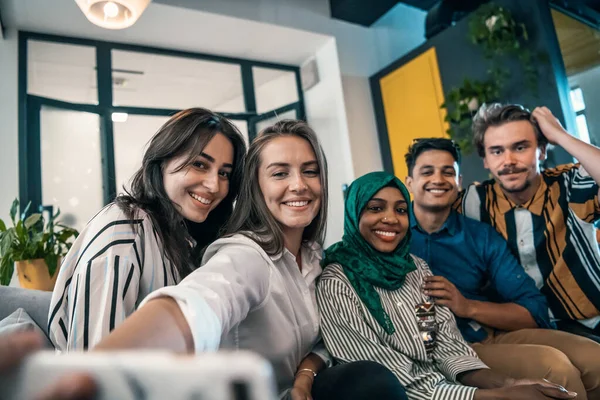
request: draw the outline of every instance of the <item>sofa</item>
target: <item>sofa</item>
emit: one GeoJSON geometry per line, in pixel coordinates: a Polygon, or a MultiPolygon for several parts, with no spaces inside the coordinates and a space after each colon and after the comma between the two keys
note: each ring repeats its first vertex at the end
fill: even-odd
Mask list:
{"type": "Polygon", "coordinates": [[[48,336],[47,324],[48,314],[52,292],[41,291],[14,287],[0,286],[0,322],[20,308],[24,309],[25,311],[43,332],[48,336]]]}

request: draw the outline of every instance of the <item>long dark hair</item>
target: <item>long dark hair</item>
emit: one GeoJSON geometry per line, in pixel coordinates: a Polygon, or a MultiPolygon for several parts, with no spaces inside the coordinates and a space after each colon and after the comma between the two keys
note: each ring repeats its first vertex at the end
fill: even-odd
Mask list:
{"type": "Polygon", "coordinates": [[[125,190],[126,194],[118,196],[115,202],[131,220],[136,219],[136,210],[141,209],[148,214],[164,249],[164,254],[177,270],[181,279],[198,267],[202,250],[209,244],[216,239],[231,212],[240,187],[246,146],[243,137],[235,126],[228,120],[206,109],[200,108],[192,108],[179,112],[170,118],[157,132],[152,138],[144,154],[141,167],[133,176],[130,190],[125,190]],[[177,167],[176,172],[190,165],[202,151],[208,143],[217,133],[223,134],[232,144],[234,151],[233,169],[230,177],[228,194],[209,214],[206,220],[201,224],[202,234],[194,237],[197,245],[193,248],[189,245],[191,237],[185,225],[185,220],[165,191],[163,180],[163,171],[167,162],[173,158],[188,154],[187,158],[177,167]]]}
{"type": "Polygon", "coordinates": [[[315,133],[306,122],[298,120],[284,120],[264,129],[251,144],[249,148],[244,169],[244,176],[238,201],[226,229],[226,235],[242,233],[256,241],[268,255],[275,255],[281,253],[284,247],[284,236],[280,223],[273,217],[266,204],[259,183],[258,175],[261,162],[261,153],[268,143],[279,137],[298,137],[307,141],[311,146],[315,154],[318,166],[321,186],[321,202],[320,211],[303,233],[303,243],[312,242],[323,244],[326,227],[328,202],[327,166],[326,159],[315,133]]]}

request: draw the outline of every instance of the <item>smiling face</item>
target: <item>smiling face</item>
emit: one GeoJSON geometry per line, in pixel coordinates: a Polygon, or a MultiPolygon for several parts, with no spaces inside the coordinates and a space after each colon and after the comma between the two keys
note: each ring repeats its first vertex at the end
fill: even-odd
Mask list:
{"type": "Polygon", "coordinates": [[[450,208],[456,198],[461,182],[458,164],[450,152],[442,150],[427,150],[420,154],[415,161],[412,176],[406,177],[406,183],[408,188],[412,194],[415,207],[431,211],[439,212],[450,208]]]}
{"type": "Polygon", "coordinates": [[[535,182],[540,175],[539,163],[545,159],[545,148],[540,148],[532,124],[528,121],[514,121],[490,127],[486,130],[484,137],[484,167],[488,169],[504,191],[513,194],[521,194],[531,192],[531,196],[524,197],[532,197],[536,188],[535,182]]]}
{"type": "Polygon", "coordinates": [[[258,178],[261,191],[268,209],[273,216],[281,225],[284,235],[289,235],[295,233],[302,233],[318,214],[321,204],[321,190],[320,171],[315,154],[309,142],[299,137],[293,136],[282,136],[274,139],[267,143],[261,153],[258,178]]]}
{"type": "Polygon", "coordinates": [[[359,230],[363,238],[375,249],[381,252],[388,253],[393,252],[398,246],[406,234],[409,227],[408,214],[408,205],[406,200],[398,188],[394,187],[385,187],[379,191],[370,199],[362,212],[359,222],[359,230]]]}
{"type": "Polygon", "coordinates": [[[194,222],[204,222],[209,214],[227,195],[229,191],[229,178],[232,172],[233,164],[233,145],[223,134],[218,133],[207,144],[200,155],[188,165],[180,169],[181,165],[188,158],[188,154],[183,154],[168,161],[163,168],[163,182],[165,190],[169,198],[175,205],[179,213],[185,218],[194,222]]]}

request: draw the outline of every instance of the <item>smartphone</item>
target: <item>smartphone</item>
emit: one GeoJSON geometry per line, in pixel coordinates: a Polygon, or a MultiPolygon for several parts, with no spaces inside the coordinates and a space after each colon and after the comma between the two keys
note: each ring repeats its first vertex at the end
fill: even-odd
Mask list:
{"type": "Polygon", "coordinates": [[[193,355],[179,355],[171,353],[138,351],[134,352],[85,352],[57,354],[53,351],[41,351],[27,358],[18,369],[7,375],[0,375],[0,400],[31,399],[41,393],[59,378],[74,372],[85,372],[90,374],[96,382],[99,390],[95,399],[104,400],[152,400],[156,399],[181,400],[277,400],[276,387],[271,366],[267,361],[254,353],[242,351],[231,352],[223,351],[193,355]]]}

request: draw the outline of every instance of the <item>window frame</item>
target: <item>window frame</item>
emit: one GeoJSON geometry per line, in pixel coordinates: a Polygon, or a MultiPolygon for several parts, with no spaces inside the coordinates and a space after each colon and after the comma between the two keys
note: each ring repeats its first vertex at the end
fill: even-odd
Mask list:
{"type": "Polygon", "coordinates": [[[177,109],[125,106],[113,106],[112,65],[112,50],[119,50],[232,64],[240,66],[243,94],[246,112],[240,113],[219,112],[226,118],[246,121],[248,128],[248,138],[251,142],[256,135],[256,122],[291,108],[296,109],[299,119],[306,119],[299,66],[281,64],[209,54],[123,43],[78,38],[25,31],[18,32],[18,124],[19,196],[22,210],[30,201],[32,210],[43,209],[40,139],[40,109],[44,106],[98,114],[100,121],[103,198],[104,205],[110,203],[116,195],[115,158],[112,113],[126,113],[134,115],[170,116],[181,110],[177,109]],[[28,94],[28,40],[95,47],[96,60],[98,100],[97,104],[73,103],[55,99],[28,94]],[[298,101],[261,114],[256,113],[256,98],[252,68],[259,67],[290,71],[295,73],[298,101]]]}

